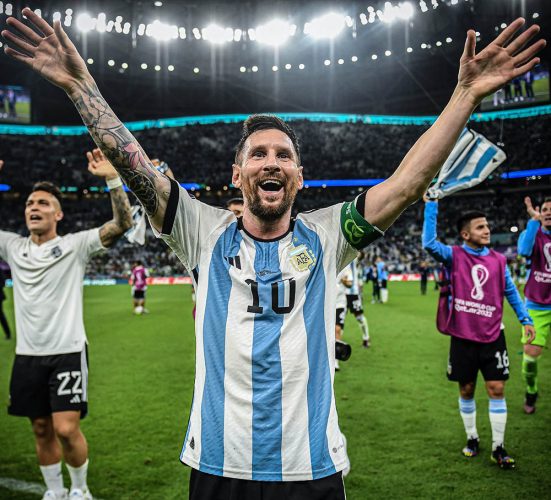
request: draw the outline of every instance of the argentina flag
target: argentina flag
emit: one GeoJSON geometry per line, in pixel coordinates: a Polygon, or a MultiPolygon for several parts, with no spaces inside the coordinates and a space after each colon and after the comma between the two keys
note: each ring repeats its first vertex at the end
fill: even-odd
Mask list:
{"type": "Polygon", "coordinates": [[[429,197],[441,199],[455,192],[472,187],[482,182],[492,172],[506,160],[505,152],[482,135],[472,130],[465,128],[462,133],[448,158],[441,169],[435,184],[428,189],[429,197]]]}

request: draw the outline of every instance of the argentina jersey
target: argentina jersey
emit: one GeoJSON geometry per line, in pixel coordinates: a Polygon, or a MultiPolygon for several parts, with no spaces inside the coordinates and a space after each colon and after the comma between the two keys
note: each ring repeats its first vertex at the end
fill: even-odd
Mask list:
{"type": "Polygon", "coordinates": [[[340,232],[340,213],[342,204],[300,215],[292,222],[288,233],[276,240],[258,240],[251,236],[231,212],[211,207],[196,200],[180,187],[177,200],[167,210],[162,236],[193,276],[196,293],[196,375],[191,413],[181,455],[182,462],[203,472],[232,478],[274,481],[291,481],[317,479],[342,471],[346,464],[344,444],[339,429],[333,389],[335,340],[336,276],[357,254],[340,232]]]}

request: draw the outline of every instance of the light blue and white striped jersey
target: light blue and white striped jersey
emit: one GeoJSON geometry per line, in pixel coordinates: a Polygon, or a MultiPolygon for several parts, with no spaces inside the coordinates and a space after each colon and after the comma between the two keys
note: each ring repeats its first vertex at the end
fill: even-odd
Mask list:
{"type": "Polygon", "coordinates": [[[346,464],[344,445],[339,429],[333,389],[334,372],[336,276],[357,254],[341,234],[340,215],[342,204],[300,215],[291,225],[289,232],[277,240],[260,241],[248,234],[231,212],[211,207],[196,200],[180,187],[178,204],[173,223],[165,221],[163,238],[193,275],[196,289],[196,375],[191,413],[181,457],[182,462],[203,472],[235,478],[274,481],[295,481],[322,478],[342,470],[346,464]]]}

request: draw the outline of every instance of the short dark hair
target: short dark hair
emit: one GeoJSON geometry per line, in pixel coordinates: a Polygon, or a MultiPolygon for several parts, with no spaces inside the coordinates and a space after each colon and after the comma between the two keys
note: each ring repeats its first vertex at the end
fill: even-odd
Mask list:
{"type": "Polygon", "coordinates": [[[297,158],[297,162],[300,166],[300,149],[298,139],[293,129],[284,121],[280,118],[274,115],[262,114],[256,114],[248,117],[244,122],[242,136],[236,148],[235,163],[239,164],[241,160],[241,156],[244,145],[249,136],[256,132],[261,130],[276,129],[281,131],[289,137],[294,147],[297,158]]]}
{"type": "Polygon", "coordinates": [[[58,201],[61,206],[61,201],[62,195],[60,189],[56,185],[49,181],[39,181],[34,184],[31,193],[38,191],[44,191],[49,193],[53,195],[58,201]]]}
{"type": "Polygon", "coordinates": [[[470,211],[465,213],[458,219],[456,225],[458,235],[463,231],[466,226],[474,219],[479,218],[485,218],[486,214],[480,211],[470,211]]]}
{"type": "Polygon", "coordinates": [[[236,204],[243,205],[244,203],[244,202],[243,198],[239,197],[235,197],[227,201],[226,206],[228,207],[232,204],[236,204]]]}
{"type": "Polygon", "coordinates": [[[543,201],[542,204],[542,205],[546,203],[550,203],[551,201],[551,196],[546,196],[543,201]]]}

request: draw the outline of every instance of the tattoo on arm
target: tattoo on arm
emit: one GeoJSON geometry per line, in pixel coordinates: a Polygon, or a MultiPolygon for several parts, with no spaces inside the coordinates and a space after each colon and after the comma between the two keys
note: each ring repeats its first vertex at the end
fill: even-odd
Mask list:
{"type": "Polygon", "coordinates": [[[169,183],[168,179],[157,171],[135,138],[116,116],[100,93],[95,81],[82,83],[78,93],[71,96],[74,103],[95,142],[112,164],[129,188],[138,198],[151,218],[157,215],[162,219],[168,197],[165,193],[166,187],[169,183]]]}
{"type": "Polygon", "coordinates": [[[122,187],[118,187],[110,191],[111,200],[114,218],[110,221],[104,224],[100,229],[100,237],[102,244],[106,247],[111,247],[132,225],[132,219],[130,203],[127,196],[122,187]]]}

